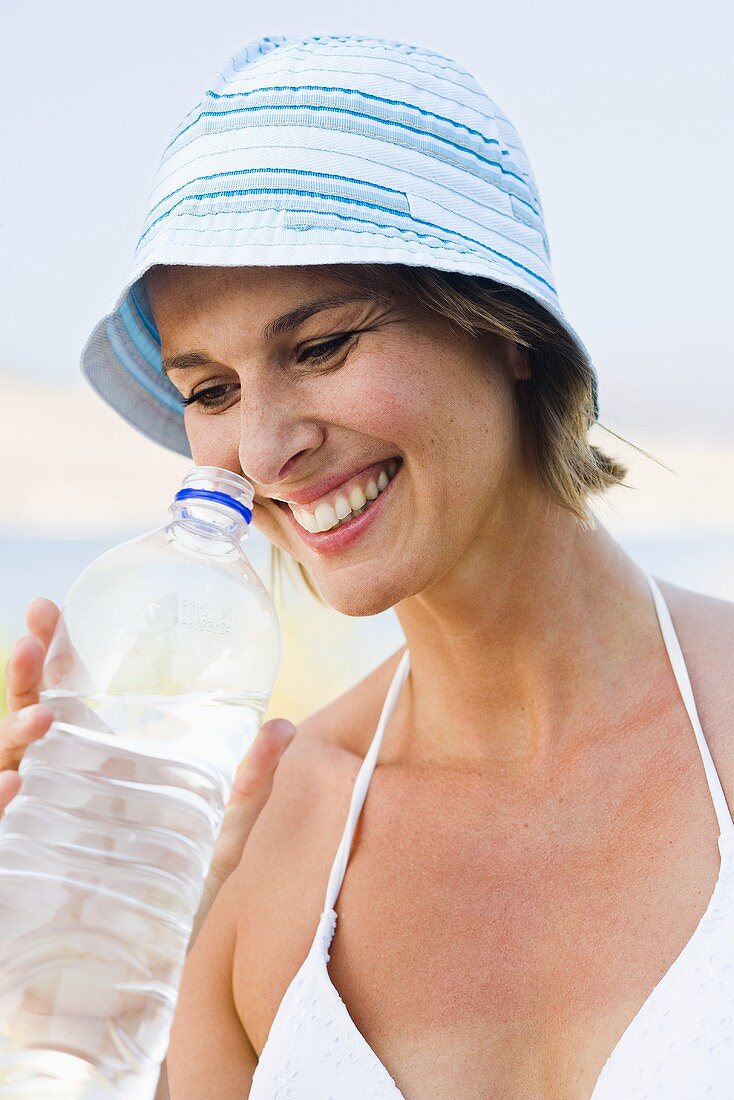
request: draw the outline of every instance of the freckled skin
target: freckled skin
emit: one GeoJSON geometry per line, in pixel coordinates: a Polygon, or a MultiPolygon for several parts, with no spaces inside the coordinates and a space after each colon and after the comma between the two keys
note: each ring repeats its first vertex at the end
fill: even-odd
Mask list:
{"type": "Polygon", "coordinates": [[[222,408],[186,407],[185,424],[195,462],[241,471],[257,490],[253,523],[266,537],[306,565],[326,602],[344,614],[362,617],[394,607],[411,652],[411,676],[393,717],[413,747],[432,756],[527,751],[545,739],[587,727],[589,691],[613,709],[618,703],[619,663],[630,664],[628,637],[643,624],[654,638],[647,587],[638,569],[602,527],[584,531],[572,515],[546,496],[533,466],[514,397],[517,379],[530,377],[526,353],[503,340],[474,340],[411,302],[361,301],[319,312],[288,334],[266,340],[264,326],[291,309],[346,289],[336,267],[219,268],[157,267],[147,274],[146,286],[166,359],[196,350],[216,363],[173,370],[168,377],[186,398],[207,388],[230,385],[222,408]],[[397,454],[404,464],[379,519],[344,552],[322,558],[303,543],[273,499],[333,474],[368,465],[397,454]],[[359,333],[322,364],[303,359],[303,350],[355,329],[359,333]]]}
{"type": "Polygon", "coordinates": [[[525,357],[506,342],[482,345],[460,335],[440,319],[402,303],[393,308],[359,303],[316,314],[293,334],[269,343],[260,337],[266,323],[294,306],[341,286],[329,269],[288,268],[256,269],[155,268],[145,281],[166,356],[202,349],[227,368],[199,367],[173,371],[169,377],[185,397],[209,384],[240,383],[223,409],[186,408],[185,423],[195,462],[242,471],[257,489],[253,525],[311,570],[325,599],[346,615],[374,614],[429,586],[476,539],[493,505],[513,487],[519,509],[530,487],[521,465],[519,430],[512,391],[515,377],[527,377],[525,357]],[[400,507],[385,517],[390,529],[357,541],[345,556],[323,563],[299,541],[274,503],[260,498],[280,495],[328,475],[395,455],[404,458],[400,507]],[[319,366],[295,363],[295,348],[359,326],[368,328],[350,349],[319,366]],[[373,569],[369,585],[363,584],[367,563],[384,563],[386,537],[392,547],[390,569],[373,569]]]}
{"type": "MultiPolygon", "coordinates": [[[[219,411],[188,407],[185,422],[195,462],[241,471],[257,489],[254,523],[268,538],[305,564],[327,602],[346,615],[370,615],[394,606],[410,650],[410,672],[389,721],[341,904],[350,914],[331,952],[330,974],[367,1038],[375,1033],[382,1060],[447,1095],[588,1096],[623,1029],[690,937],[712,892],[719,865],[713,809],[687,715],[675,687],[645,577],[601,524],[589,531],[543,493],[515,405],[515,384],[529,374],[525,355],[505,342],[478,343],[405,303],[342,306],[307,320],[298,331],[268,343],[261,332],[275,317],[341,285],[333,268],[155,269],[146,281],[165,357],[196,350],[220,363],[171,372],[171,379],[184,395],[227,382],[235,387],[219,411]],[[314,481],[395,455],[405,463],[376,523],[345,552],[322,559],[302,542],[272,499],[314,481]],[[301,348],[358,327],[361,335],[323,364],[299,362],[301,348]],[[450,1083],[437,1077],[434,1034],[437,1020],[450,1083]],[[444,1030],[448,1004],[455,1032],[444,1030]]],[[[237,928],[242,962],[232,985],[250,997],[254,967],[268,996],[249,1000],[245,1022],[262,1045],[295,963],[278,964],[313,932],[299,908],[331,858],[356,768],[371,739],[388,684],[384,666],[316,716],[296,768],[332,766],[334,746],[350,749],[349,763],[330,773],[309,838],[313,858],[287,868],[294,913],[274,920],[271,904],[237,928]]],[[[664,584],[708,732],[731,801],[731,704],[719,685],[731,682],[731,614],[723,603],[664,584]]],[[[302,823],[289,818],[284,800],[272,847],[262,846],[263,882],[302,823]]]]}

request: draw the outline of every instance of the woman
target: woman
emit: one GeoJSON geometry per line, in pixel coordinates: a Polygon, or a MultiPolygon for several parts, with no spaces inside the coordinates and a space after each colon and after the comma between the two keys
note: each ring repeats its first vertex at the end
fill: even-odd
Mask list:
{"type": "MultiPolygon", "coordinates": [[[[177,131],[165,152],[132,273],[113,313],[98,324],[83,354],[83,372],[103,397],[138,429],[196,461],[242,472],[255,486],[254,522],[278,550],[295,560],[322,599],[346,615],[367,615],[394,606],[408,643],[357,686],[301,724],[288,749],[288,724],[267,724],[245,761],[213,883],[186,966],[166,1064],[172,1100],[252,1098],[614,1100],[630,1097],[734,1098],[734,863],[732,702],[733,606],[646,576],[587,510],[590,497],[623,480],[625,470],[587,442],[598,409],[594,368],[556,298],[537,187],[511,123],[463,69],[432,51],[371,38],[266,38],[238,55],[177,131]]],[[[42,599],[29,607],[29,631],[8,663],[9,709],[36,701],[42,658],[57,610],[42,599]]],[[[7,773],[51,719],[40,708],[23,731],[14,716],[2,728],[7,773]]],[[[19,787],[15,775],[5,774],[5,803],[19,787]]]]}

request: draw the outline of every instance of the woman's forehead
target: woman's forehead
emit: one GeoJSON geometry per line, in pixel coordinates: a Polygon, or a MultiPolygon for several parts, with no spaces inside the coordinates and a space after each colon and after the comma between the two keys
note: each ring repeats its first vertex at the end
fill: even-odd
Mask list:
{"type": "MultiPolygon", "coordinates": [[[[389,281],[387,270],[381,276],[376,274],[372,265],[350,264],[285,266],[209,266],[156,264],[143,275],[146,289],[166,287],[219,286],[239,287],[246,289],[265,285],[289,287],[304,284],[318,284],[341,283],[352,285],[379,288],[380,284],[386,285],[389,281]]],[[[387,269],[391,265],[382,265],[387,269]]]]}
{"type": "Polygon", "coordinates": [[[321,297],[344,298],[345,302],[370,299],[388,304],[401,297],[398,288],[392,285],[387,272],[376,273],[366,265],[329,265],[266,267],[213,267],[174,265],[157,265],[144,275],[145,288],[151,311],[158,322],[163,312],[180,315],[181,310],[210,309],[214,302],[222,311],[231,306],[275,313],[321,297]]]}

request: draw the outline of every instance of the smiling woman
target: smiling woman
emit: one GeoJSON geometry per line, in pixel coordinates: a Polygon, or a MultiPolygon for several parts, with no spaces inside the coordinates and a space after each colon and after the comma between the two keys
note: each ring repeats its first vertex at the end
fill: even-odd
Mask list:
{"type": "MultiPolygon", "coordinates": [[[[345,332],[337,331],[343,321],[378,311],[381,324],[396,320],[396,311],[411,306],[415,316],[443,323],[455,340],[474,340],[487,372],[493,362],[519,348],[527,358],[524,376],[517,377],[514,394],[521,423],[521,432],[538,477],[549,496],[592,530],[596,523],[588,507],[588,498],[623,480],[625,468],[588,442],[588,429],[593,420],[594,376],[590,363],[563,326],[551,314],[524,293],[485,278],[402,265],[330,265],[327,279],[337,292],[308,301],[266,322],[260,337],[266,345],[289,336],[293,341],[291,371],[299,364],[339,366],[349,356],[353,360],[358,336],[371,330],[366,322],[345,332]],[[301,338],[308,321],[326,335],[315,342],[301,338]]],[[[247,381],[196,384],[183,390],[183,407],[198,406],[201,412],[232,407],[247,394],[247,381]]],[[[207,378],[227,368],[200,350],[162,357],[162,370],[176,384],[186,368],[202,367],[207,378]]],[[[143,279],[150,301],[167,286],[186,294],[188,309],[193,288],[181,279],[175,268],[156,266],[143,279]]],[[[241,297],[232,296],[235,326],[241,316],[253,314],[240,276],[241,297]]],[[[238,273],[220,269],[209,272],[220,293],[226,284],[237,284],[238,273]]],[[[305,563],[294,557],[305,584],[317,599],[323,599],[305,563]]],[[[281,546],[272,540],[272,573],[275,578],[284,570],[281,546]]],[[[325,549],[335,544],[331,538],[310,542],[325,549]]],[[[338,520],[327,515],[322,530],[329,530],[338,520]]],[[[314,273],[301,272],[311,284],[314,273]]],[[[281,282],[289,272],[282,269],[278,277],[281,282]]]]}
{"type": "Polygon", "coordinates": [[[734,789],[734,605],[658,582],[630,558],[592,514],[590,499],[625,480],[626,469],[589,440],[599,414],[597,373],[555,290],[540,197],[523,144],[508,117],[461,65],[426,48],[364,36],[263,38],[235,56],[175,132],[165,152],[131,270],[113,311],[98,323],[82,354],[82,370],[94,389],[133,426],[173,451],[244,476],[255,489],[253,522],[331,608],[355,617],[394,608],[408,644],[352,689],[302,723],[271,783],[243,776],[250,829],[186,963],[167,1062],[172,1098],[358,1100],[503,1096],[510,1100],[731,1099],[734,1074],[734,825],[728,803],[734,789]]]}

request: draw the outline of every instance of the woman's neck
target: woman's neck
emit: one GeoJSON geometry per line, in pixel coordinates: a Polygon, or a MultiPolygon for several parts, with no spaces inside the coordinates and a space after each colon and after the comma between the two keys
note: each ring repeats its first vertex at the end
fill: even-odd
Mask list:
{"type": "Polygon", "coordinates": [[[504,547],[494,538],[492,554],[478,550],[473,561],[463,560],[431,588],[402,602],[395,608],[410,651],[410,675],[395,710],[390,739],[381,759],[432,767],[531,770],[558,751],[564,751],[624,718],[624,712],[640,705],[650,689],[650,677],[654,675],[655,636],[658,629],[653,602],[644,574],[602,526],[593,531],[583,530],[570,514],[557,509],[548,511],[542,524],[516,524],[504,547]],[[648,669],[641,667],[641,653],[647,653],[648,669]]]}

